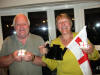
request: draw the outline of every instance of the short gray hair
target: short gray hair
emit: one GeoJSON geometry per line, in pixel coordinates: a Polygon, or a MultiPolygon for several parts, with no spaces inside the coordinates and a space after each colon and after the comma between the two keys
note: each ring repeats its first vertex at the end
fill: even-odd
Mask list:
{"type": "Polygon", "coordinates": [[[28,24],[30,27],[30,22],[28,17],[24,14],[22,13],[20,13],[16,15],[13,20],[13,26],[15,26],[15,21],[17,16],[22,15],[23,15],[27,18],[28,24]]]}

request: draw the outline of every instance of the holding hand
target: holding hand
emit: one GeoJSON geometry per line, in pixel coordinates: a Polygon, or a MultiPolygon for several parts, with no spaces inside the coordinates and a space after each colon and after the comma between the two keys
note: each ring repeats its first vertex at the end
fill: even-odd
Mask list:
{"type": "Polygon", "coordinates": [[[32,54],[33,53],[25,50],[17,50],[13,52],[12,56],[14,60],[14,61],[21,62],[22,60],[25,61],[32,61],[34,59],[34,55],[32,54]]]}
{"type": "Polygon", "coordinates": [[[94,48],[92,44],[87,44],[87,48],[80,48],[84,50],[84,52],[88,53],[86,54],[91,54],[93,52],[94,48]]]}
{"type": "Polygon", "coordinates": [[[20,51],[17,50],[15,51],[11,54],[14,60],[14,61],[21,62],[22,59],[21,56],[18,56],[18,52],[20,51]]]}
{"type": "Polygon", "coordinates": [[[32,61],[34,58],[34,54],[33,56],[32,52],[30,52],[26,51],[25,54],[25,56],[22,56],[22,60],[27,61],[32,61]]]}
{"type": "Polygon", "coordinates": [[[46,43],[43,45],[39,46],[40,53],[43,55],[47,54],[48,52],[47,47],[46,49],[46,45],[48,43],[46,43]]]}

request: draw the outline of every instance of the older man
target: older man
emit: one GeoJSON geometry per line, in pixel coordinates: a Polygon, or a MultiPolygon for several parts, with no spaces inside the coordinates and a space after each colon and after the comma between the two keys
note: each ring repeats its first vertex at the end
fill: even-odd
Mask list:
{"type": "Polygon", "coordinates": [[[27,17],[23,14],[19,14],[17,15],[16,15],[13,22],[15,31],[16,31],[16,34],[8,37],[5,39],[0,53],[0,67],[9,67],[9,72],[10,74],[8,75],[42,75],[42,70],[41,66],[45,66],[45,64],[41,61],[41,57],[40,57],[41,55],[38,49],[38,45],[39,46],[44,43],[43,39],[40,37],[36,35],[29,33],[30,22],[29,21],[27,17]]]}

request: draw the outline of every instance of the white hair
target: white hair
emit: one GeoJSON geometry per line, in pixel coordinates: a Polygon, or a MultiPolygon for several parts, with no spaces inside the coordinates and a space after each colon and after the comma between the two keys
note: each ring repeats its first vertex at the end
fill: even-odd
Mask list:
{"type": "Polygon", "coordinates": [[[21,13],[17,14],[14,18],[13,22],[13,26],[15,26],[15,21],[17,16],[23,15],[27,18],[28,24],[30,27],[30,22],[28,18],[25,14],[21,13]]]}

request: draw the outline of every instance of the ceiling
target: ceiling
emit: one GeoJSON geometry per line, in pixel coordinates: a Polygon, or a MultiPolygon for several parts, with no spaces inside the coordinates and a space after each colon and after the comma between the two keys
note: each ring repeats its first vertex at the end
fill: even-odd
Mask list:
{"type": "Polygon", "coordinates": [[[12,9],[24,9],[36,7],[49,6],[51,7],[52,6],[65,5],[65,4],[70,5],[76,4],[85,3],[95,2],[99,1],[100,3],[100,0],[75,0],[77,1],[73,0],[75,1],[66,1],[54,2],[46,3],[32,4],[25,5],[15,6],[8,7],[0,8],[2,10],[9,9],[7,8],[12,9]]]}

